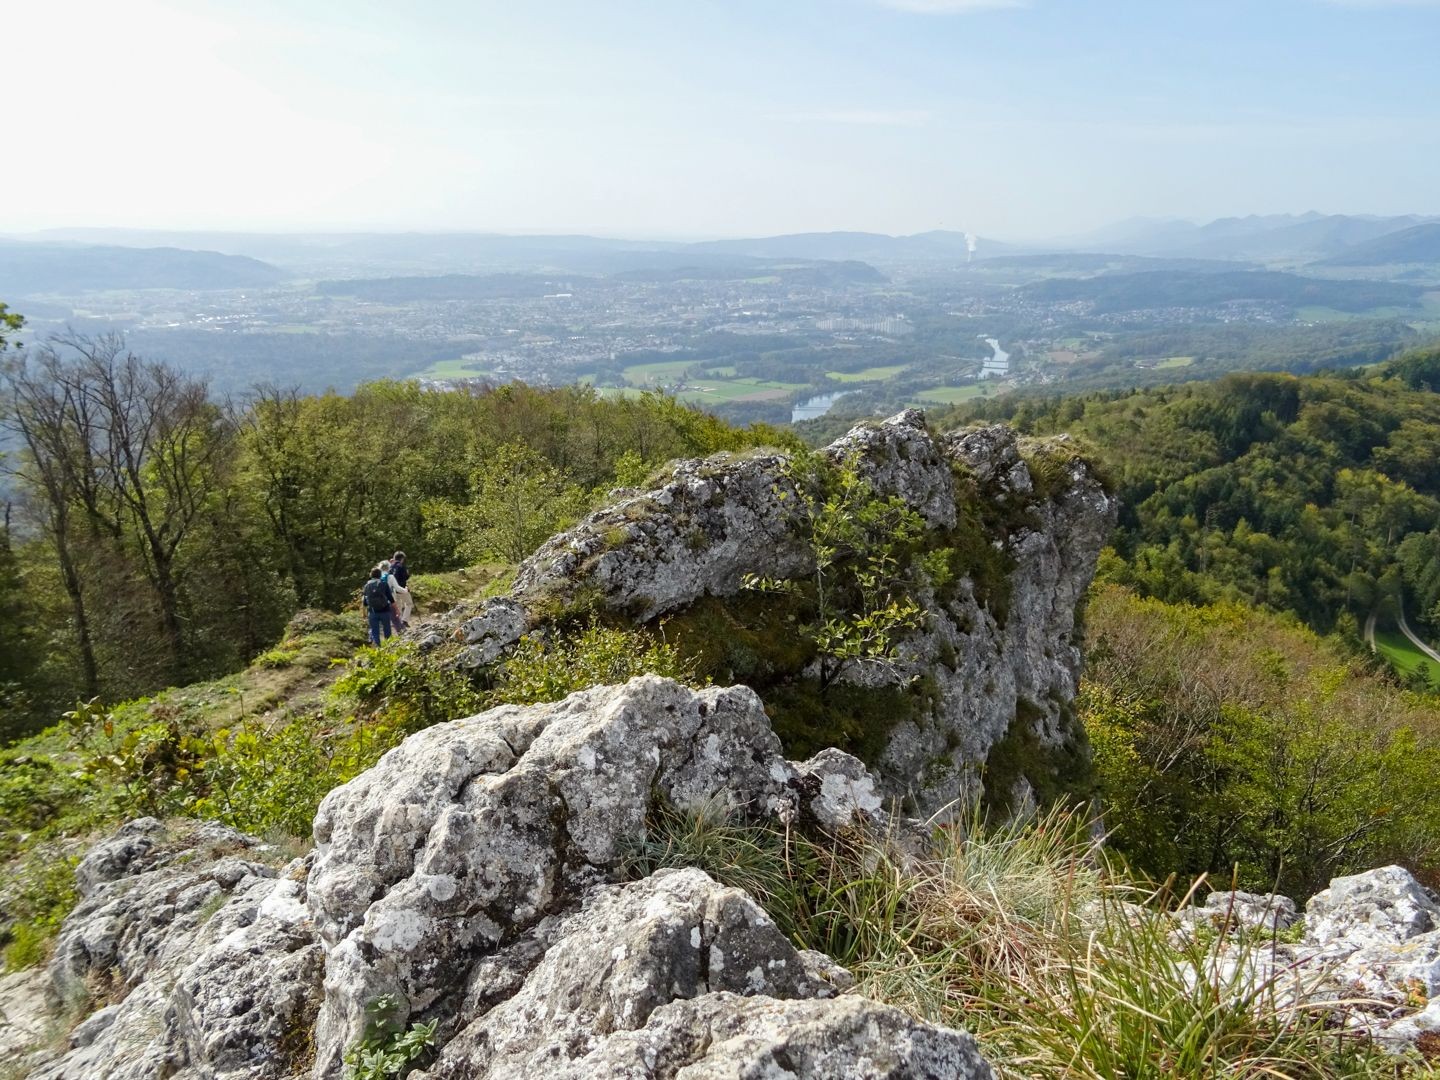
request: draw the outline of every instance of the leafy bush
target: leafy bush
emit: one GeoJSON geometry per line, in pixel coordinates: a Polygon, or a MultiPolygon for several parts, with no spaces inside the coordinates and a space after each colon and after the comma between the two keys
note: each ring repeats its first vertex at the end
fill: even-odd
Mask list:
{"type": "Polygon", "coordinates": [[[435,724],[473,714],[484,705],[485,700],[468,675],[423,656],[413,644],[393,640],[380,647],[366,647],[359,650],[354,660],[332,687],[332,700],[343,706],[348,698],[358,704],[364,716],[382,716],[389,726],[407,734],[435,724]]]}
{"type": "Polygon", "coordinates": [[[694,662],[683,658],[678,648],[643,632],[593,623],[573,634],[552,636],[526,635],[498,670],[493,690],[487,695],[487,704],[528,704],[558,700],[573,692],[595,686],[622,683],[639,675],[653,673],[693,685],[702,684],[694,662]]]}
{"type": "Polygon", "coordinates": [[[1406,693],[1292,622],[1232,604],[1191,607],[1138,598],[1112,585],[1095,588],[1087,610],[1089,667],[1078,705],[1092,742],[1106,821],[1114,844],[1140,867],[1154,875],[1239,872],[1239,887],[1307,896],[1336,876],[1391,862],[1403,863],[1422,875],[1440,870],[1440,822],[1430,810],[1434,778],[1440,770],[1440,729],[1433,700],[1406,693]]]}
{"type": "Polygon", "coordinates": [[[822,695],[848,665],[887,664],[904,636],[924,626],[925,612],[911,595],[918,583],[911,569],[912,557],[925,529],[923,518],[896,496],[881,498],[852,464],[833,465],[822,455],[796,452],[786,464],[775,496],[790,506],[796,532],[813,559],[814,569],[806,579],[779,579],[747,574],[746,587],[757,592],[803,597],[813,609],[813,617],[797,623],[795,630],[813,644],[819,660],[819,682],[822,695]]]}
{"type": "Polygon", "coordinates": [[[207,792],[190,808],[197,816],[217,819],[243,831],[261,834],[277,828],[293,836],[307,835],[321,799],[339,780],[344,771],[337,768],[337,756],[343,756],[334,739],[314,717],[293,718],[279,728],[267,728],[259,722],[249,722],[234,730],[221,730],[214,735],[216,753],[206,772],[207,792]]]}

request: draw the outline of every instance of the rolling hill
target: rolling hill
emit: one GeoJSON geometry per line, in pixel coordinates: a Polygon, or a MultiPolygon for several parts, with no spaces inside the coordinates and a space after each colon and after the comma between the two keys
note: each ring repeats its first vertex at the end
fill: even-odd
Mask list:
{"type": "Polygon", "coordinates": [[[22,298],[38,294],[157,288],[205,290],[271,286],[285,279],[283,270],[250,257],[168,247],[142,248],[0,241],[0,293],[9,298],[22,298]]]}
{"type": "Polygon", "coordinates": [[[1440,262],[1440,223],[1432,223],[1418,225],[1375,238],[1365,243],[1355,245],[1323,261],[1322,266],[1350,266],[1440,262]]]}

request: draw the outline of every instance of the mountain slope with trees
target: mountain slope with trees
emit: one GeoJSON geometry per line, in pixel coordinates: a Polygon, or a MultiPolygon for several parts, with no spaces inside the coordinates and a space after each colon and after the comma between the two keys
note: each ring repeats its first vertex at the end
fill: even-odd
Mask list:
{"type": "Polygon", "coordinates": [[[402,548],[422,571],[445,571],[494,555],[512,560],[587,510],[594,498],[671,458],[794,442],[773,428],[742,431],[660,395],[605,401],[589,388],[534,389],[516,384],[486,391],[431,392],[412,384],[373,383],[346,397],[263,388],[244,403],[222,404],[209,398],[204,383],[130,353],[121,339],[105,336],[10,354],[0,374],[0,417],[13,450],[4,461],[13,491],[1,553],[15,583],[10,649],[0,658],[0,736],[45,724],[78,697],[117,700],[234,670],[270,645],[300,607],[336,608],[352,600],[370,565],[402,548]],[[478,516],[490,522],[486,529],[468,531],[456,526],[478,516]]]}
{"type": "Polygon", "coordinates": [[[975,404],[941,419],[943,425],[1004,418],[1031,433],[1071,432],[1089,441],[1114,474],[1124,505],[1113,558],[1103,570],[1111,579],[1170,602],[1238,601],[1295,615],[1323,634],[1339,630],[1354,641],[1371,611],[1390,612],[1402,605],[1432,633],[1440,628],[1440,588],[1430,555],[1440,543],[1440,393],[1440,349],[1415,351],[1377,369],[1311,375],[1235,374],[1214,382],[1056,398],[1014,397],[975,404]]]}

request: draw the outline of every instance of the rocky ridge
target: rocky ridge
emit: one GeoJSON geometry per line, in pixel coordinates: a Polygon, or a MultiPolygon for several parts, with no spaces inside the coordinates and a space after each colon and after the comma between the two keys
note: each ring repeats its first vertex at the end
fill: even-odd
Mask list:
{"type": "Polygon", "coordinates": [[[1290,897],[1239,892],[1211,892],[1204,904],[1179,912],[1177,934],[1186,937],[1202,926],[1223,935],[1214,955],[1224,984],[1241,969],[1237,987],[1249,994],[1273,993],[1283,1000],[1307,1004],[1346,1003],[1337,1013],[1347,1027],[1361,1029],[1394,1050],[1418,1042],[1427,1043],[1430,1055],[1440,1051],[1440,901],[1401,866],[1389,866],[1335,879],[1308,901],[1302,917],[1290,897]],[[1229,945],[1226,940],[1248,935],[1250,945],[1229,945]],[[1299,934],[1284,935],[1298,924],[1299,934]]]}
{"type": "MultiPolygon", "coordinates": [[[[1063,790],[1067,771],[1082,772],[1088,753],[1071,709],[1081,668],[1076,615],[1119,507],[1066,436],[1024,447],[1010,428],[999,425],[936,437],[926,429],[923,414],[911,409],[879,423],[859,426],[822,451],[831,462],[850,464],[880,497],[896,496],[923,518],[935,544],[989,545],[1007,567],[1003,581],[980,581],[972,573],[950,590],[922,589],[927,624],[901,643],[895,663],[879,668],[852,667],[843,678],[872,686],[929,686],[925,700],[896,722],[870,765],[884,797],[903,800],[909,811],[924,817],[967,805],[982,793],[989,764],[992,803],[1024,806],[1034,790],[1063,790]],[[1038,480],[1022,449],[1047,472],[1038,480]]],[[[759,454],[679,462],[650,491],[616,491],[615,502],[550,540],[522,564],[510,593],[419,629],[431,646],[453,637],[465,643],[458,662],[475,668],[493,663],[526,632],[543,626],[557,612],[585,606],[644,622],[682,612],[705,597],[731,597],[743,590],[747,575],[800,578],[813,569],[813,556],[797,533],[795,492],[784,454],[759,454]]]]}
{"type": "Polygon", "coordinates": [[[31,1062],[36,1080],[340,1077],[346,1050],[361,1038],[377,1001],[391,1002],[397,1023],[434,1022],[440,1049],[424,1078],[517,1078],[541,1067],[562,1077],[760,1077],[779,1060],[803,1077],[990,1077],[969,1035],[912,1020],[894,1008],[841,994],[849,976],[823,955],[797,952],[754,900],[696,870],[665,871],[626,883],[621,862],[656,807],[718,808],[823,827],[878,813],[872,783],[859,763],[833,751],[805,764],[784,761],[758,698],[743,686],[697,691],[648,675],[542,706],[499,708],[419,732],[326,799],[316,819],[314,853],[276,868],[260,842],[220,826],[135,820],[92,850],[77,870],[83,898],[62,929],[49,976],[53,1001],[101,1004],[70,1032],[64,1052],[41,1052],[31,1062]]]}

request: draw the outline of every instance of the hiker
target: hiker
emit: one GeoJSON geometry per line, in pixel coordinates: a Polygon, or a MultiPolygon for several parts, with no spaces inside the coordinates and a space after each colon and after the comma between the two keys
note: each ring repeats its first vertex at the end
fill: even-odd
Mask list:
{"type": "Polygon", "coordinates": [[[387,640],[392,634],[392,615],[393,595],[389,586],[383,578],[381,568],[377,566],[371,570],[370,579],[366,582],[362,591],[362,601],[367,611],[370,642],[377,647],[381,644],[381,630],[387,640]]]}
{"type": "Polygon", "coordinates": [[[398,550],[391,556],[391,573],[402,588],[408,588],[408,581],[409,573],[405,553],[398,550]]]}
{"type": "Polygon", "coordinates": [[[382,572],[382,579],[390,590],[392,595],[392,618],[396,633],[402,632],[407,626],[414,606],[412,597],[405,585],[405,578],[408,578],[408,571],[404,572],[404,579],[397,571],[393,563],[383,559],[379,566],[382,572]]]}

